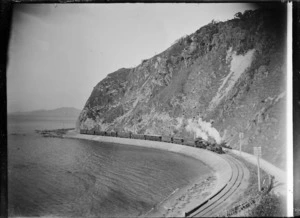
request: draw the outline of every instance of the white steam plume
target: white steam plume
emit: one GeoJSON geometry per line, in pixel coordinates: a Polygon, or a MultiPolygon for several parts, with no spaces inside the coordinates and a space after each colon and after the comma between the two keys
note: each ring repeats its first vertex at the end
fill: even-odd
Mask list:
{"type": "Polygon", "coordinates": [[[205,140],[207,141],[209,136],[212,138],[219,144],[221,143],[221,137],[219,133],[215,128],[211,126],[211,123],[203,121],[202,118],[199,118],[198,122],[191,119],[188,120],[188,125],[186,126],[186,130],[190,132],[194,132],[196,137],[200,137],[205,140]]]}

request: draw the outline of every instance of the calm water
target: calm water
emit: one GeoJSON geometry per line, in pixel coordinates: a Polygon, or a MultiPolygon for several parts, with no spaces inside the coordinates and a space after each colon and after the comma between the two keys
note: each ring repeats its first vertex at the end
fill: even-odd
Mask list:
{"type": "Polygon", "coordinates": [[[199,171],[204,176],[208,174],[209,170],[197,160],[173,153],[157,150],[125,145],[111,144],[82,140],[51,138],[44,138],[34,133],[35,129],[69,128],[74,126],[75,120],[71,118],[65,120],[50,118],[9,117],[8,124],[8,139],[9,201],[9,212],[11,216],[55,216],[82,217],[92,216],[96,217],[105,216],[136,216],[144,214],[157,204],[163,200],[176,189],[185,186],[199,175],[199,171]]]}

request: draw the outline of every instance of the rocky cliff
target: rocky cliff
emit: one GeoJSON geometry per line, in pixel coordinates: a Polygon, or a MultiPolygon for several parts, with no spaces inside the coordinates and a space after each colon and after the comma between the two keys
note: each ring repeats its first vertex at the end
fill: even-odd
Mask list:
{"type": "Polygon", "coordinates": [[[253,146],[262,146],[263,157],[279,167],[285,167],[285,109],[286,93],[285,88],[286,70],[285,66],[286,28],[284,16],[281,10],[269,9],[260,9],[236,14],[234,19],[224,22],[212,22],[193,33],[178,40],[169,48],[163,52],[149,59],[143,61],[139,66],[129,69],[120,69],[110,74],[95,86],[78,119],[78,128],[85,129],[97,128],[103,130],[129,131],[138,133],[168,135],[187,138],[197,136],[207,140],[213,139],[218,142],[225,141],[234,148],[239,148],[239,138],[242,139],[243,151],[253,153],[253,146]]]}

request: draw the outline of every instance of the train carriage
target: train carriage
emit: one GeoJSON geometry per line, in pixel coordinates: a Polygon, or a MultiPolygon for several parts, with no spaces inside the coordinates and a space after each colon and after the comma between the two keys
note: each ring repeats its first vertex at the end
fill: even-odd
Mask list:
{"type": "Polygon", "coordinates": [[[145,135],[139,134],[133,134],[132,133],[131,138],[136,139],[141,139],[145,140],[145,135]]]}
{"type": "Polygon", "coordinates": [[[158,135],[145,135],[145,139],[147,140],[156,141],[162,141],[162,136],[158,135]]]}
{"type": "Polygon", "coordinates": [[[162,141],[164,142],[173,143],[173,138],[170,136],[162,136],[162,141]]]}
{"type": "Polygon", "coordinates": [[[183,144],[184,143],[184,139],[182,138],[173,138],[173,143],[179,144],[183,144]]]}
{"type": "Polygon", "coordinates": [[[118,132],[118,137],[123,138],[131,138],[131,133],[123,132],[118,132]]]}
{"type": "Polygon", "coordinates": [[[111,132],[110,131],[109,136],[113,137],[117,137],[117,132],[111,132]]]}
{"type": "Polygon", "coordinates": [[[183,144],[188,146],[195,147],[195,140],[191,138],[186,138],[185,137],[184,142],[183,144]]]}
{"type": "Polygon", "coordinates": [[[80,129],[80,134],[87,134],[87,130],[85,129],[80,129]]]}
{"type": "Polygon", "coordinates": [[[100,135],[101,131],[97,130],[95,130],[95,135],[100,135]]]}
{"type": "Polygon", "coordinates": [[[95,133],[95,130],[93,129],[89,130],[87,130],[87,134],[92,135],[96,134],[95,133]]]}
{"type": "Polygon", "coordinates": [[[99,135],[101,136],[105,136],[105,131],[99,131],[99,135]]]}

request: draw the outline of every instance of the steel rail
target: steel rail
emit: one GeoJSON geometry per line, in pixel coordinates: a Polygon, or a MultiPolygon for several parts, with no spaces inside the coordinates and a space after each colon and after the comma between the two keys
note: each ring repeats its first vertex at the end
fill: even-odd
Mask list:
{"type": "Polygon", "coordinates": [[[226,185],[218,192],[200,205],[192,210],[188,213],[186,213],[186,216],[191,217],[202,217],[215,216],[228,207],[231,202],[231,198],[236,195],[237,192],[239,188],[243,181],[245,175],[244,172],[244,165],[240,162],[229,155],[224,155],[226,158],[232,169],[232,174],[230,179],[226,185]]]}

